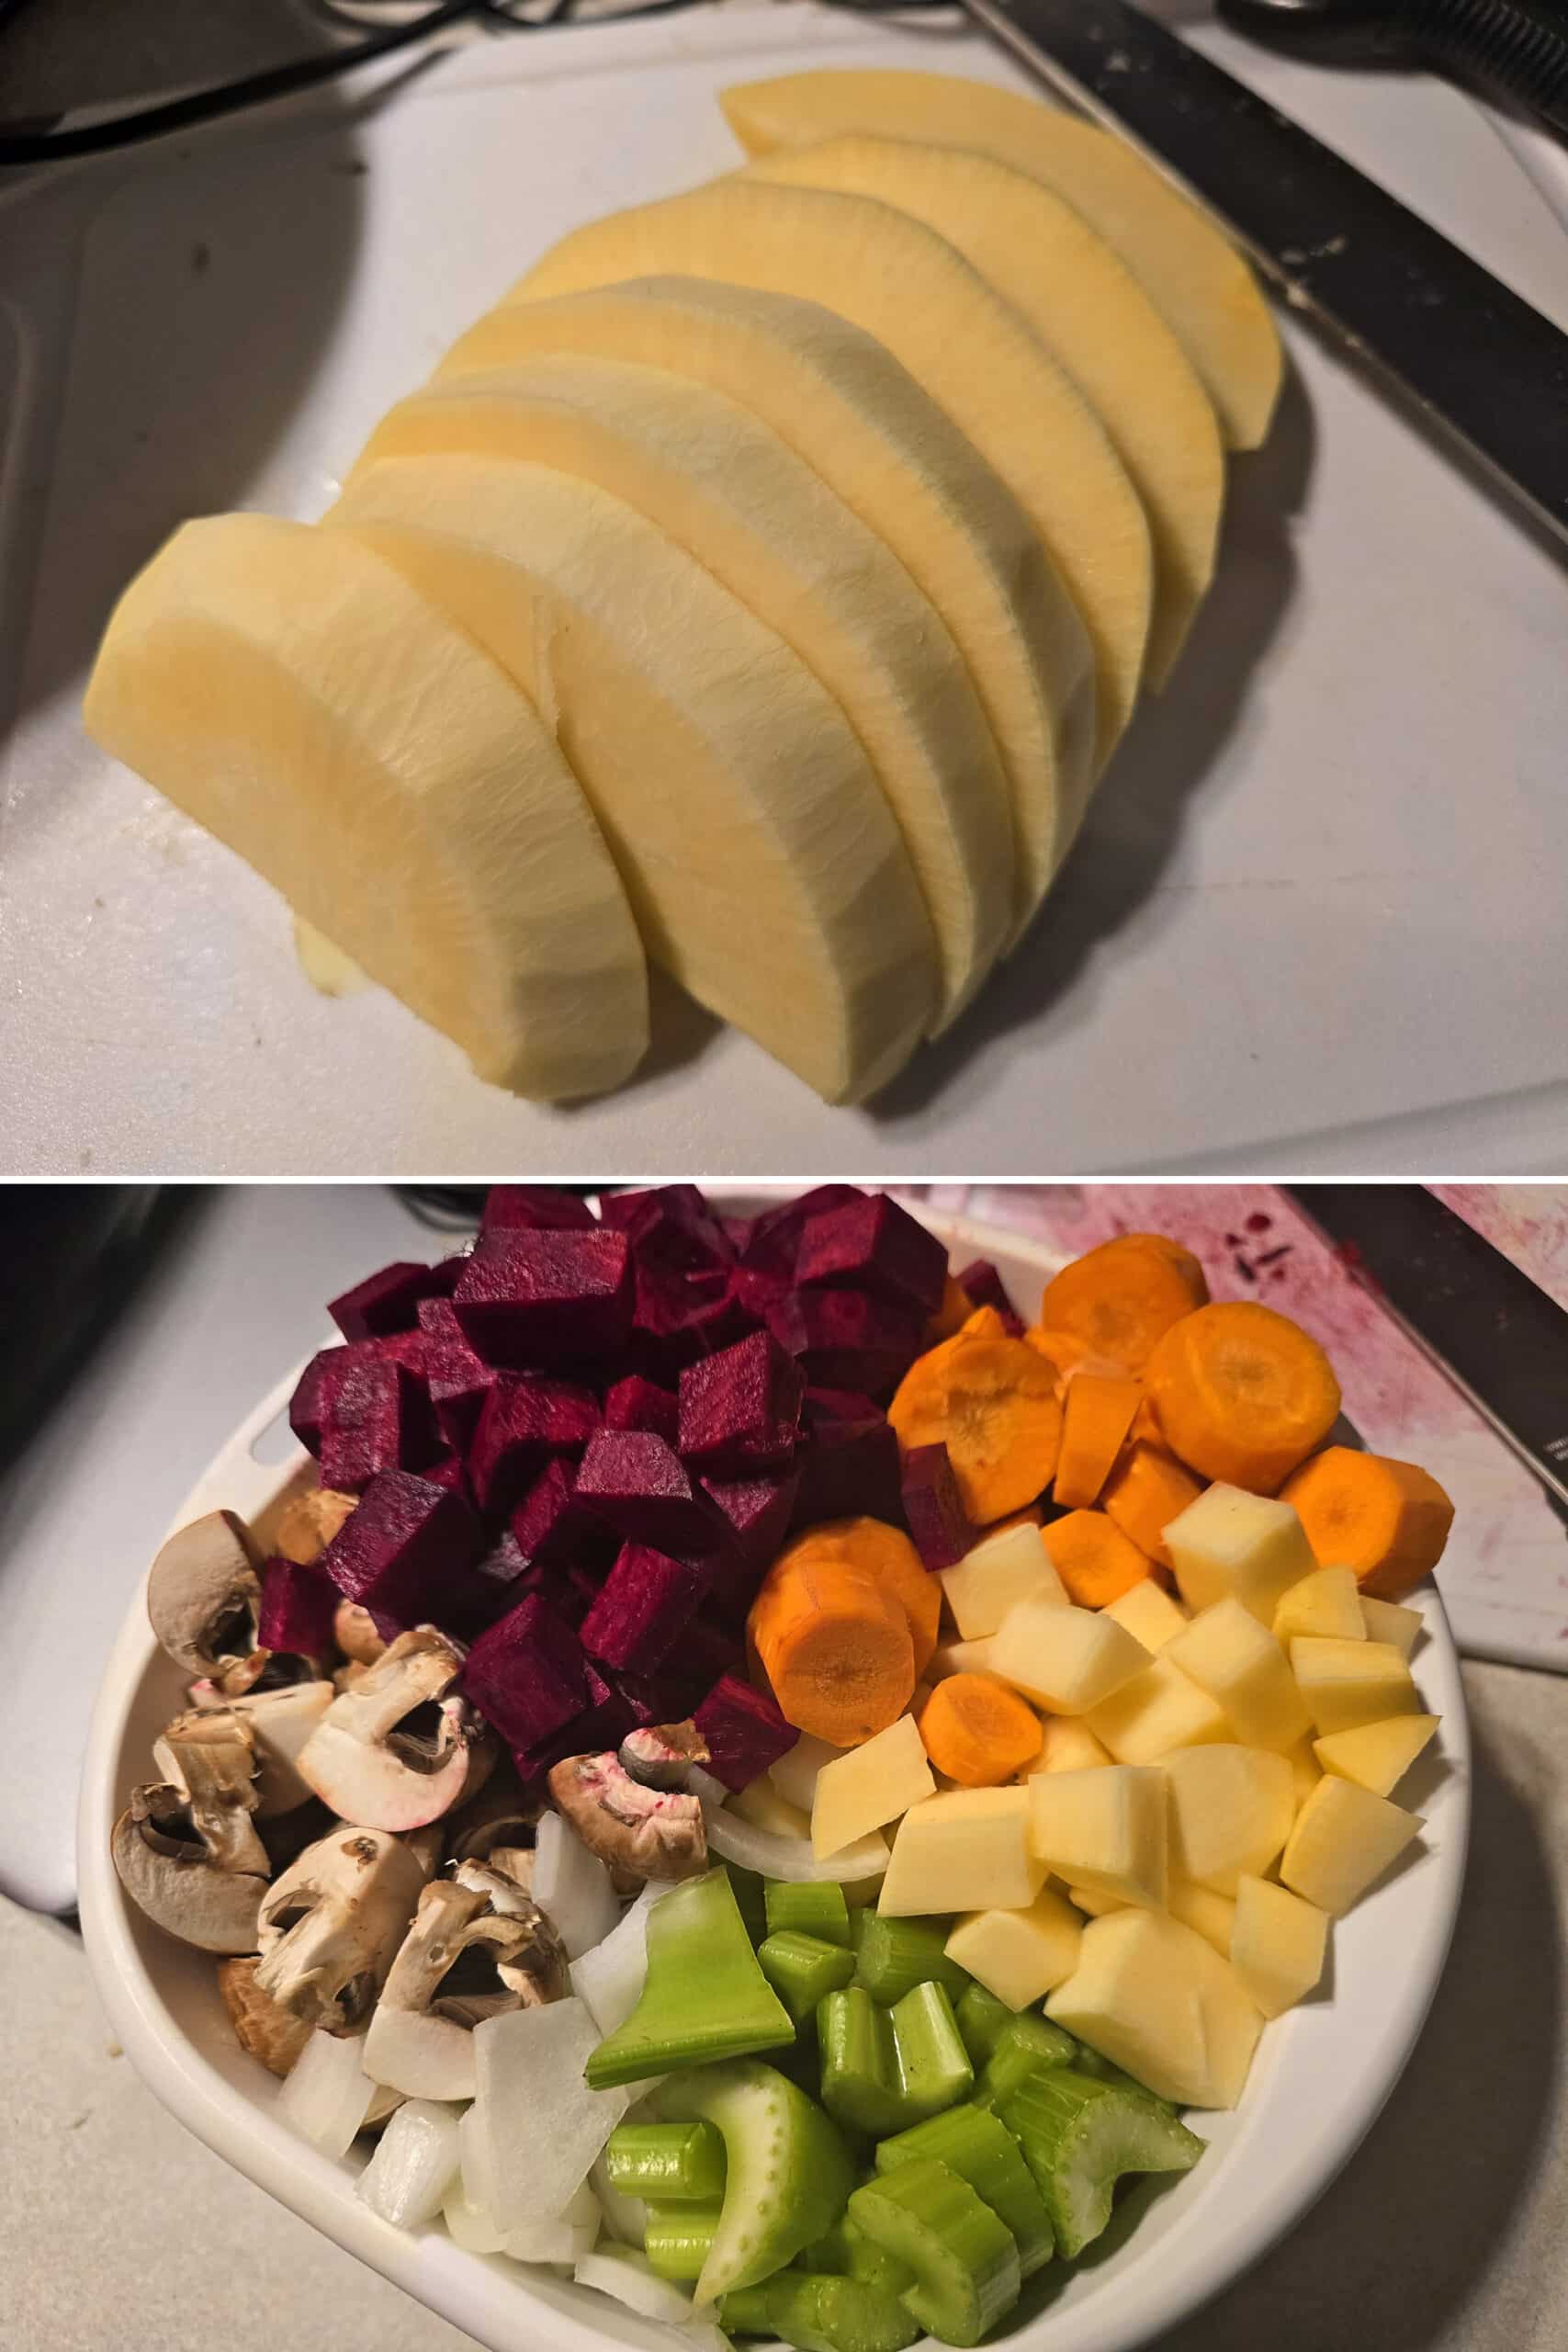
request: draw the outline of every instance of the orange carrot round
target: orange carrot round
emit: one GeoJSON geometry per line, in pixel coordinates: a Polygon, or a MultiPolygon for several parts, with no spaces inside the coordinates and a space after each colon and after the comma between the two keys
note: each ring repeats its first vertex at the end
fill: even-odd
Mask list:
{"type": "Polygon", "coordinates": [[[1209,1295],[1201,1266],[1193,1255],[1164,1235],[1131,1233],[1101,1245],[1065,1268],[1046,1287],[1039,1314],[1042,1328],[1066,1329],[1083,1340],[1089,1351],[1111,1359],[1134,1374],[1143,1371],[1156,1344],[1169,1328],[1206,1302],[1209,1295]]]}
{"type": "Polygon", "coordinates": [[[1140,1384],[1129,1376],[1078,1370],[1065,1385],[1062,1440],[1054,1486],[1055,1500],[1072,1510],[1094,1504],[1137,1415],[1143,1393],[1140,1384]]]}
{"type": "Polygon", "coordinates": [[[1361,1589],[1373,1597],[1396,1602],[1404,1600],[1436,1566],[1444,1550],[1454,1514],[1454,1504],[1437,1481],[1416,1464],[1334,1446],[1306,1461],[1281,1488],[1282,1498],[1295,1507],[1319,1565],[1353,1567],[1361,1589]]]}
{"type": "Polygon", "coordinates": [[[1181,1460],[1207,1478],[1269,1495],[1323,1442],[1340,1410],[1340,1390],[1327,1358],[1318,1342],[1288,1317],[1257,1303],[1207,1305],[1171,1327],[1156,1348],[1147,1366],[1147,1385],[1167,1443],[1181,1460]]]}
{"type": "Polygon", "coordinates": [[[1047,1524],[1041,1532],[1043,1545],[1071,1600],[1077,1606],[1093,1609],[1102,1608],[1150,1575],[1149,1557],[1103,1510],[1079,1508],[1047,1524]]]}
{"type": "Polygon", "coordinates": [[[914,1687],[913,1648],[907,1613],[891,1591],[828,1546],[813,1547],[809,1534],[776,1559],[749,1612],[748,1630],[781,1713],[795,1726],[840,1747],[856,1746],[892,1724],[907,1707],[914,1687]]]}
{"type": "Polygon", "coordinates": [[[928,1345],[934,1345],[956,1334],[975,1311],[973,1301],[950,1272],[945,1279],[942,1299],[935,1314],[927,1325],[926,1337],[928,1345]]]}
{"type": "Polygon", "coordinates": [[[897,1600],[908,1620],[916,1677],[922,1674],[937,1645],[942,1596],[940,1579],[927,1568],[911,1541],[902,1531],[868,1516],[817,1524],[804,1540],[813,1552],[841,1559],[847,1566],[865,1574],[897,1600]]]}
{"type": "Polygon", "coordinates": [[[1073,1332],[1043,1326],[1036,1326],[1025,1331],[1024,1341],[1050,1362],[1060,1378],[1064,1380],[1081,1361],[1093,1360],[1093,1352],[1089,1342],[1073,1332]]]}
{"type": "Polygon", "coordinates": [[[1052,1365],[1021,1340],[985,1336],[972,1327],[915,1361],[887,1410],[903,1449],[944,1442],[965,1510],[973,1523],[982,1527],[1032,1502],[1049,1484],[1056,1465],[1062,1419],[1052,1365]]]}
{"type": "Polygon", "coordinates": [[[986,1674],[958,1673],[937,1682],[918,1718],[918,1728],[932,1767],[964,1787],[998,1786],[1014,1778],[1038,1754],[1042,1741],[1041,1722],[1026,1702],[1008,1687],[986,1674]]]}
{"type": "Polygon", "coordinates": [[[1137,1442],[1125,1448],[1100,1491],[1100,1509],[1142,1554],[1168,1570],[1171,1565],[1162,1531],[1202,1492],[1202,1483],[1164,1448],[1137,1442]]]}

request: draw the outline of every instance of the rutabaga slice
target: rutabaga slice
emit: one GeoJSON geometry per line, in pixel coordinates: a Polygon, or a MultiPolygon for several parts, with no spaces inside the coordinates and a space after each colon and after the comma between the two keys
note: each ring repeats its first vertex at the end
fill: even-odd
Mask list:
{"type": "Polygon", "coordinates": [[[482,1079],[547,1099],[598,1092],[627,1078],[647,1047],[646,965],[624,890],[596,822],[536,707],[395,568],[348,537],[248,513],[186,523],[124,593],[108,627],[83,706],[87,732],[256,868],[300,914],[421,1016],[460,1046],[482,1079]]]}
{"type": "Polygon", "coordinates": [[[971,998],[994,963],[1010,926],[1013,888],[1010,808],[997,748],[964,662],[943,620],[889,548],[784,441],[748,408],[690,378],[618,359],[550,354],[509,370],[434,382],[396,405],[378,424],[355,470],[397,457],[466,454],[538,462],[589,481],[621,499],[682,547],[790,647],[840,704],[863,742],[910,854],[936,937],[941,979],[937,1025],[946,1025],[971,998]]]}
{"type": "Polygon", "coordinates": [[[537,1826],[531,1892],[534,1900],[551,1921],[570,1961],[576,1961],[609,1936],[618,1924],[621,1910],[605,1864],[589,1850],[560,1814],[546,1811],[537,1826]]]}
{"type": "Polygon", "coordinates": [[[277,2100],[277,2113],[292,2129],[333,2157],[342,2157],[350,2148],[381,2087],[366,2075],[363,2068],[364,2037],[338,2037],[319,2030],[312,2033],[285,2082],[277,2100]]]}
{"type": "Polygon", "coordinates": [[[574,1993],[586,2003],[604,2036],[612,2035],[637,2007],[647,1973],[647,1919],[653,1904],[671,1890],[671,1882],[650,1881],[611,1931],[571,1962],[570,1973],[574,1993]]]}
{"type": "Polygon", "coordinates": [[[331,514],[331,537],[352,537],[389,559],[486,649],[547,713],[623,875],[649,954],[703,1005],[747,1032],[829,1101],[872,1094],[904,1064],[928,1026],[936,996],[933,935],[907,850],[863,750],[842,713],[795,653],[686,553],[620,499],[544,466],[475,456],[383,460],[358,479],[331,514]]]}
{"type": "Polygon", "coordinates": [[[411,2230],[435,2217],[459,2177],[459,2128],[457,2112],[447,2104],[414,2099],[405,2101],[387,2123],[372,2157],[355,2185],[355,2195],[391,2226],[411,2230]]]}
{"type": "Polygon", "coordinates": [[[581,2183],[635,2094],[627,2089],[589,2090],[582,2071],[601,2037],[585,2003],[572,1998],[491,2018],[475,2028],[478,2093],[473,2112],[479,2152],[479,2178],[474,2201],[488,2208],[508,2239],[529,2222],[559,2215],[581,2183]]]}
{"type": "Polygon", "coordinates": [[[669,369],[729,396],[766,423],[889,548],[947,624],[966,664],[1001,755],[1010,794],[1016,898],[1010,936],[1028,918],[1043,889],[1041,844],[1055,840],[1056,808],[1079,808],[1086,795],[1096,726],[1091,657],[1084,625],[1019,502],[949,415],[878,340],[817,301],[685,274],[594,286],[551,300],[509,301],[483,317],[452,349],[437,372],[437,382],[563,351],[615,357],[669,369]]]}

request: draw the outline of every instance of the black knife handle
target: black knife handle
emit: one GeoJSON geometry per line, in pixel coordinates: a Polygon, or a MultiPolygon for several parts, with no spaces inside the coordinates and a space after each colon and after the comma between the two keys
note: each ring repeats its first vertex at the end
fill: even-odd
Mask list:
{"type": "Polygon", "coordinates": [[[1474,89],[1531,111],[1545,127],[1568,135],[1568,13],[1551,0],[1217,0],[1217,12],[1227,25],[1263,45],[1309,62],[1337,65],[1394,64],[1429,66],[1474,89]]]}

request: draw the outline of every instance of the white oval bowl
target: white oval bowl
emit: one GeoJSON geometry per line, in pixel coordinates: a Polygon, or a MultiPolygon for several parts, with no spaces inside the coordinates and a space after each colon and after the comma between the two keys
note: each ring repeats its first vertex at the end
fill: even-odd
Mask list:
{"type": "MultiPolygon", "coordinates": [[[[1393,2089],[1426,2018],[1449,1948],[1461,1888],[1469,1815],[1469,1739],[1459,1663],[1439,1598],[1430,1584],[1415,1599],[1427,1627],[1412,1665],[1427,1710],[1442,1715],[1438,1759],[1416,1767],[1427,1831],[1400,1866],[1335,1929],[1328,1985],[1267,2030],[1238,2111],[1189,2118],[1212,2150],[1196,2170],[1152,2198],[1132,2234],[1097,2264],[1087,2259],[1057,2288],[1043,2273],[1032,2316],[992,2340],[1027,2352],[1132,2352],[1224,2288],[1305,2211],[1350,2156],[1393,2089]]],[[[140,1591],[105,1669],[85,1766],[78,1831],[81,1922],[96,1985],[124,2051],[159,2098],[200,2139],[297,2213],[493,2352],[602,2352],[606,2344],[666,2352],[678,2337],[560,2277],[462,2252],[438,2226],[406,2234],[379,2221],[352,2193],[359,2161],[333,2162],[294,2136],[275,2112],[280,2085],[238,2048],[217,1991],[212,1961],[163,1936],[127,1901],[109,1860],[109,1831],[130,1787],[147,1777],[152,1742],[182,1702],[182,1678],[152,1639],[140,1591]]],[[[258,1406],[187,1498],[174,1524],[220,1507],[256,1519],[307,1464],[304,1455],[262,1463],[252,1449],[278,1422],[295,1382],[292,1374],[258,1406]]],[[[922,1210],[960,1266],[975,1255],[993,1258],[1015,1296],[1031,1308],[1061,1256],[1013,1234],[922,1210]]],[[[738,1214],[796,1187],[714,1191],[720,1206],[738,1214]]]]}

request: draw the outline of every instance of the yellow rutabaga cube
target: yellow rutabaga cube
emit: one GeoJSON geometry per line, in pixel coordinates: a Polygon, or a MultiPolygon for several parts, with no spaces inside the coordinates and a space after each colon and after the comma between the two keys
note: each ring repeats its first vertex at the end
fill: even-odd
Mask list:
{"type": "Polygon", "coordinates": [[[939,1573],[948,1608],[964,1641],[995,1635],[1014,1603],[1023,1599],[1066,1607],[1067,1595],[1041,1540],[1040,1530],[1027,1521],[1004,1529],[978,1544],[953,1566],[939,1573]]]}
{"type": "Polygon", "coordinates": [[[871,1830],[884,1826],[934,1792],[936,1784],[914,1718],[907,1713],[859,1747],[823,1765],[817,1776],[810,1824],[814,1854],[820,1860],[838,1852],[871,1830]]]}
{"type": "Polygon", "coordinates": [[[1187,1613],[1151,1575],[1107,1604],[1103,1613],[1115,1619],[1152,1654],[1157,1653],[1184,1630],[1189,1621],[1187,1613]]]}
{"type": "Polygon", "coordinates": [[[1100,1889],[1124,1901],[1158,1906],[1164,1904],[1167,1880],[1168,1815],[1165,1778],[1159,1770],[1112,1765],[1074,1772],[1036,1774],[1029,1782],[1032,1849],[1050,1871],[1073,1884],[1100,1889]]]}
{"type": "Polygon", "coordinates": [[[1439,1717],[1428,1714],[1405,1714],[1331,1735],[1314,1742],[1315,1757],[1325,1771],[1337,1773],[1359,1784],[1380,1797],[1388,1797],[1427,1745],[1438,1727],[1439,1717]]]}
{"type": "Polygon", "coordinates": [[[1291,1663],[1316,1733],[1324,1736],[1396,1715],[1420,1713],[1418,1695],[1404,1658],[1393,1645],[1370,1640],[1344,1641],[1308,1636],[1296,1638],[1291,1645],[1291,1663]]]}
{"type": "Polygon", "coordinates": [[[943,1914],[987,1908],[1023,1908],[1034,1902],[1047,1872],[1030,1847],[1030,1796],[1025,1786],[941,1792],[909,1809],[900,1821],[878,1904],[879,1912],[888,1916],[943,1914]]]}
{"type": "Polygon", "coordinates": [[[729,1799],[728,1809],[758,1828],[786,1838],[805,1838],[810,1836],[811,1822],[809,1813],[783,1797],[768,1775],[764,1773],[729,1799]]]}
{"type": "Polygon", "coordinates": [[[1083,1925],[1068,1902],[1050,1887],[1044,1887],[1027,1908],[976,1910],[959,1918],[946,1942],[946,1954],[1015,2011],[1030,2006],[1070,1975],[1077,1964],[1083,1925]]]}
{"type": "Polygon", "coordinates": [[[1206,1745],[1168,1756],[1163,1766],[1170,1800],[1171,1864],[1180,1874],[1222,1894],[1233,1897],[1242,1874],[1260,1874],[1277,1859],[1290,1836],[1295,1815],[1293,1775],[1287,1758],[1264,1750],[1235,1745],[1206,1745]]]}
{"type": "Polygon", "coordinates": [[[1211,1486],[1163,1531],[1183,1600],[1193,1610],[1203,1610],[1228,1597],[1240,1601],[1265,1627],[1270,1627],[1281,1596],[1317,1566],[1296,1510],[1289,1504],[1218,1482],[1211,1486]]]}
{"type": "Polygon", "coordinates": [[[1425,1826],[1421,1819],[1338,1774],[1325,1773],[1300,1811],[1279,1866],[1282,1883],[1335,1917],[1348,1910],[1425,1826]]]}
{"type": "Polygon", "coordinates": [[[1124,1628],[1104,1613],[1036,1599],[1015,1601],[993,1640],[988,1670],[1056,1713],[1083,1715],[1134,1677],[1149,1661],[1148,1653],[1124,1628]]]}
{"type": "Polygon", "coordinates": [[[1029,1773],[1079,1770],[1108,1765],[1114,1759],[1082,1718],[1063,1716],[1045,1717],[1042,1725],[1042,1745],[1038,1757],[1029,1768],[1029,1773]]]}
{"type": "Polygon", "coordinates": [[[1296,1636],[1361,1639],[1369,1634],[1354,1570],[1347,1566],[1325,1566],[1291,1587],[1280,1599],[1275,1613],[1273,1630],[1278,1642],[1286,1645],[1296,1636]]]}
{"type": "Polygon", "coordinates": [[[1081,1912],[1091,1917],[1098,1917],[1130,1906],[1124,1898],[1100,1888],[1072,1883],[1066,1889],[1068,1900],[1081,1912]]]}
{"type": "Polygon", "coordinates": [[[1295,1805],[1298,1811],[1312,1792],[1322,1774],[1322,1768],[1315,1753],[1314,1742],[1310,1734],[1292,1747],[1287,1759],[1292,1768],[1295,1805]]]}
{"type": "Polygon", "coordinates": [[[1240,1982],[1267,2018],[1275,2018],[1304,1997],[1320,1982],[1325,1957],[1329,1922],[1327,1914],[1302,1897],[1257,1875],[1244,1876],[1237,1890],[1230,1957],[1240,1982]]]}
{"type": "Polygon", "coordinates": [[[1170,1916],[1200,1935],[1223,1957],[1229,1959],[1235,1905],[1234,1900],[1184,1877],[1173,1874],[1169,1880],[1166,1906],[1170,1916]]]}
{"type": "Polygon", "coordinates": [[[1407,1660],[1424,1629],[1425,1621],[1419,1611],[1362,1594],[1359,1600],[1365,1635],[1369,1640],[1393,1645],[1407,1660]]]}
{"type": "Polygon", "coordinates": [[[1162,1653],[1112,1696],[1091,1711],[1088,1725],[1118,1762],[1138,1765],[1153,1763],[1173,1750],[1206,1742],[1230,1740],[1233,1729],[1224,1711],[1162,1653]]]}
{"type": "Polygon", "coordinates": [[[1168,1646],[1167,1657],[1222,1707],[1240,1740],[1249,1746],[1284,1753],[1309,1732],[1309,1717],[1288,1658],[1271,1631],[1237,1600],[1227,1598],[1201,1611],[1168,1646]]]}
{"type": "Polygon", "coordinates": [[[927,1665],[927,1679],[933,1682],[960,1672],[980,1673],[989,1671],[993,1637],[986,1637],[973,1640],[957,1639],[939,1642],[927,1665]]]}
{"type": "MultiPolygon", "coordinates": [[[[814,1804],[817,1777],[824,1766],[848,1752],[808,1734],[801,1734],[792,1747],[769,1768],[769,1778],[781,1798],[809,1814],[814,1804]]],[[[910,1713],[916,1712],[915,1701],[911,1699],[910,1713]]]]}
{"type": "Polygon", "coordinates": [[[1229,2109],[1240,2097],[1262,2024],[1262,2016],[1227,1962],[1195,1931],[1163,1913],[1128,1907],[1090,1922],[1085,1928],[1077,1970],[1046,1998],[1045,2014],[1161,2096],[1189,2106],[1229,2109]]]}

